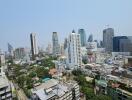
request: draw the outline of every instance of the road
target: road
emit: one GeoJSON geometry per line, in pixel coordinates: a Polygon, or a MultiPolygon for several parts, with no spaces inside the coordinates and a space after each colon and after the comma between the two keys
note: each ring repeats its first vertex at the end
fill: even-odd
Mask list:
{"type": "Polygon", "coordinates": [[[18,89],[20,90],[16,90],[17,94],[18,100],[28,100],[27,96],[25,94],[22,89],[18,89]]]}
{"type": "Polygon", "coordinates": [[[15,87],[16,93],[18,100],[28,100],[28,99],[24,92],[17,84],[13,82],[13,83],[15,87]]]}

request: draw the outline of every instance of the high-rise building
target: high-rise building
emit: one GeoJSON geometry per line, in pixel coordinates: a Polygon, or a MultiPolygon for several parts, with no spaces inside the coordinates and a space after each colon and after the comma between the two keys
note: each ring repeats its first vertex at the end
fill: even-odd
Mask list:
{"type": "Polygon", "coordinates": [[[67,47],[67,40],[68,42],[67,38],[65,38],[64,45],[64,51],[67,47]]]}
{"type": "Polygon", "coordinates": [[[94,35],[90,34],[88,40],[88,42],[93,42],[93,36],[94,35]]]}
{"type": "Polygon", "coordinates": [[[58,41],[58,37],[57,32],[53,32],[52,36],[53,48],[53,55],[55,56],[59,54],[60,52],[60,47],[58,41]]]}
{"type": "Polygon", "coordinates": [[[2,53],[0,53],[0,65],[5,65],[5,55],[2,53]]]}
{"type": "Polygon", "coordinates": [[[100,41],[100,46],[102,49],[103,45],[103,41],[100,41]]]}
{"type": "Polygon", "coordinates": [[[79,29],[78,32],[78,34],[80,34],[81,46],[85,46],[86,44],[86,34],[84,29],[79,29]]]}
{"type": "Polygon", "coordinates": [[[113,52],[132,52],[132,36],[115,36],[117,37],[113,37],[113,52]]]}
{"type": "Polygon", "coordinates": [[[25,49],[23,48],[17,48],[16,50],[15,48],[14,55],[14,56],[16,60],[24,59],[25,55],[25,49]]]}
{"type": "Polygon", "coordinates": [[[35,33],[31,33],[30,35],[31,45],[32,59],[35,59],[35,57],[38,53],[38,48],[36,38],[36,34],[35,33]]]}
{"type": "Polygon", "coordinates": [[[76,68],[81,67],[82,61],[81,51],[81,47],[80,34],[75,33],[75,31],[71,31],[73,32],[69,35],[67,49],[66,49],[67,63],[70,69],[72,69],[76,68]]]}
{"type": "Polygon", "coordinates": [[[108,52],[112,52],[113,48],[112,44],[113,45],[114,29],[112,28],[106,28],[108,29],[104,29],[103,32],[103,45],[106,51],[108,52]]]}
{"type": "Polygon", "coordinates": [[[7,46],[8,44],[8,50],[9,56],[13,56],[13,46],[12,45],[8,43],[7,46]]]}

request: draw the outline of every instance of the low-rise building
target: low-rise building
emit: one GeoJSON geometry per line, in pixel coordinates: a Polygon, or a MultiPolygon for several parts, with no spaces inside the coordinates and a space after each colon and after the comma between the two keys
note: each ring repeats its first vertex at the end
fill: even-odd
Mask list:
{"type": "Polygon", "coordinates": [[[12,93],[11,84],[6,77],[4,71],[3,73],[2,68],[0,68],[0,100],[12,100],[12,93]]]}
{"type": "Polygon", "coordinates": [[[48,80],[44,83],[40,84],[42,85],[37,86],[32,89],[31,88],[32,96],[32,100],[80,100],[79,96],[80,96],[79,90],[79,86],[75,81],[71,81],[64,83],[54,79],[49,79],[51,80],[48,80]]]}

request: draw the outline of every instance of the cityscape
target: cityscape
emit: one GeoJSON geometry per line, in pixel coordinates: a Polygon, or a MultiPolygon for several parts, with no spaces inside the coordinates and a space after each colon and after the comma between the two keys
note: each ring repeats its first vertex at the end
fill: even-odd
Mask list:
{"type": "MultiPolygon", "coordinates": [[[[114,28],[114,20],[112,23],[112,15],[106,20],[110,20],[110,25],[106,21],[104,25],[103,18],[102,19],[103,26],[96,27],[100,24],[98,22],[93,25],[88,25],[87,20],[94,20],[83,17],[83,21],[81,16],[87,16],[87,14],[81,15],[83,7],[86,5],[86,11],[91,8],[90,4],[98,3],[106,6],[107,2],[106,1],[102,4],[103,0],[99,2],[93,1],[82,1],[80,0],[76,2],[75,0],[71,1],[70,0],[64,1],[41,1],[41,2],[33,0],[17,2],[19,1],[14,0],[12,3],[10,0],[9,4],[5,1],[1,2],[2,14],[0,18],[1,23],[1,27],[0,31],[1,33],[0,44],[0,100],[132,100],[132,38],[131,29],[127,28],[132,24],[132,20],[127,19],[132,17],[129,11],[121,6],[122,5],[127,7],[132,11],[132,7],[128,7],[131,5],[129,0],[121,1],[117,0],[115,3],[120,5],[112,5],[118,8],[125,9],[122,13],[125,16],[117,16],[123,21],[119,22],[114,28]],[[43,18],[44,22],[40,17],[42,14],[37,10],[40,8],[44,8],[40,10],[50,6],[44,14],[50,19],[43,18]],[[66,15],[74,12],[71,11],[77,11],[80,18],[72,15],[72,14],[68,16],[66,15]],[[122,27],[126,27],[126,34],[119,34],[124,31],[122,31],[122,27]],[[12,9],[14,9],[14,15],[8,16],[5,14],[9,15],[12,9]],[[49,34],[41,33],[42,30],[48,30],[49,34]],[[29,22],[33,21],[33,26],[28,28],[29,22]],[[57,16],[65,16],[62,23],[62,19],[57,18],[57,16]],[[54,15],[51,19],[49,15],[50,10],[54,15]],[[88,31],[93,28],[95,30],[97,29],[96,33],[88,31]],[[53,20],[57,20],[53,24],[55,28],[52,28],[51,24],[53,20]],[[17,34],[18,30],[24,32],[26,31],[27,34],[18,33],[17,34]],[[30,14],[32,15],[33,12],[34,18],[29,19],[30,14]],[[125,20],[128,26],[125,26],[123,20],[125,20]],[[21,27],[21,23],[25,23],[25,26],[21,27]],[[85,4],[83,6],[77,7],[81,4],[85,4]],[[125,13],[127,10],[130,16],[125,13]],[[4,4],[8,5],[6,9],[4,4]],[[70,8],[74,7],[72,10],[68,10],[70,8]],[[84,18],[87,24],[83,22],[84,18]],[[22,17],[23,13],[26,17],[22,17]],[[83,25],[76,23],[84,23],[83,25]],[[48,27],[44,27],[46,23],[48,27]],[[129,1],[128,5],[125,3],[129,1]],[[36,17],[35,17],[37,13],[39,15],[36,17]],[[36,25],[34,23],[37,21],[38,21],[36,25]],[[81,12],[79,14],[79,8],[81,12]],[[67,22],[71,20],[71,23],[67,22]],[[13,21],[15,23],[9,23],[13,21]],[[36,20],[31,20],[35,18],[36,20]],[[41,29],[37,32],[35,31],[41,29]],[[62,25],[63,22],[65,25],[62,25]],[[33,7],[32,9],[29,7],[33,7]],[[126,19],[122,19],[126,17],[126,19]],[[15,13],[17,16],[16,18],[15,13]]],[[[92,11],[99,9],[98,8],[102,10],[98,4],[97,8],[95,7],[92,11]]],[[[113,16],[117,12],[110,9],[106,9],[113,12],[113,16]]],[[[107,1],[114,4],[114,0],[110,1],[107,1]]],[[[100,16],[104,16],[102,14],[96,13],[100,16]]],[[[104,12],[107,10],[103,8],[104,12]]],[[[107,7],[110,7],[109,3],[107,7]]]]}

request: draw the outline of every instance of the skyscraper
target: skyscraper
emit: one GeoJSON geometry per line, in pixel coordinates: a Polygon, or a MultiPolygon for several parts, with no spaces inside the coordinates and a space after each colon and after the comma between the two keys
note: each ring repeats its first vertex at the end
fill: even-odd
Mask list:
{"type": "Polygon", "coordinates": [[[91,33],[88,38],[88,42],[93,42],[93,35],[91,33]]]}
{"type": "Polygon", "coordinates": [[[60,52],[59,48],[60,50],[60,47],[58,41],[58,37],[57,32],[53,32],[52,36],[53,48],[53,55],[55,56],[59,54],[60,52]]]}
{"type": "Polygon", "coordinates": [[[108,52],[112,52],[113,48],[112,46],[113,44],[114,30],[113,28],[106,28],[108,29],[104,29],[103,32],[103,45],[106,51],[108,52]]]}
{"type": "Polygon", "coordinates": [[[79,29],[78,32],[79,35],[80,33],[81,45],[81,46],[85,46],[86,44],[86,34],[84,29],[79,29]]]}
{"type": "Polygon", "coordinates": [[[82,62],[81,53],[81,47],[80,34],[75,33],[75,31],[74,31],[69,35],[68,39],[68,43],[66,51],[67,53],[66,52],[67,59],[67,63],[70,69],[72,69],[76,68],[81,67],[82,62]]]}
{"type": "Polygon", "coordinates": [[[117,37],[113,37],[113,52],[132,52],[132,36],[115,36],[117,37]]]}
{"type": "Polygon", "coordinates": [[[67,38],[65,38],[64,45],[64,51],[67,47],[67,40],[68,42],[67,38]]]}
{"type": "Polygon", "coordinates": [[[8,50],[9,56],[13,56],[13,49],[12,45],[8,43],[7,46],[8,44],[8,50]]]}
{"type": "Polygon", "coordinates": [[[36,38],[36,34],[35,33],[31,33],[30,35],[31,45],[32,59],[34,60],[36,55],[38,54],[38,50],[36,38]]]}

